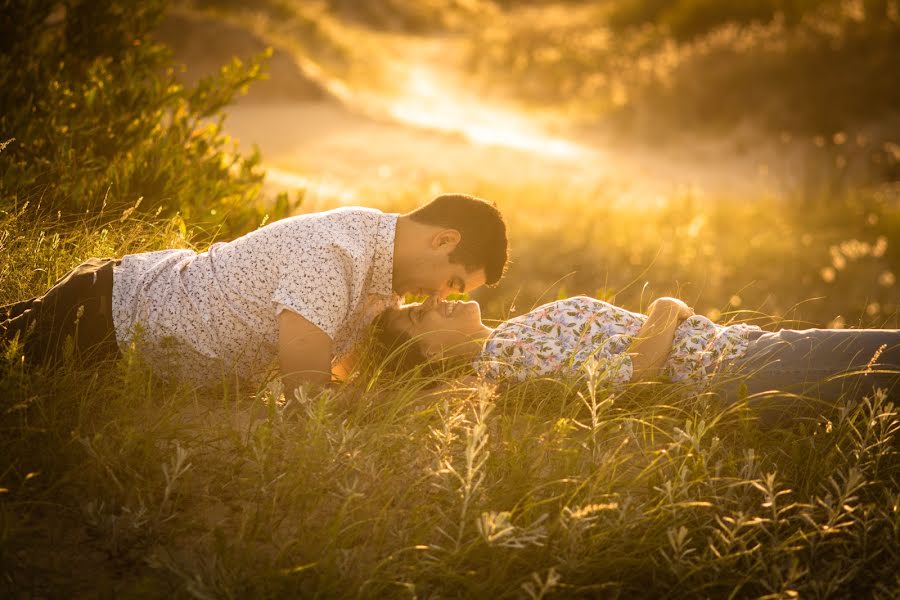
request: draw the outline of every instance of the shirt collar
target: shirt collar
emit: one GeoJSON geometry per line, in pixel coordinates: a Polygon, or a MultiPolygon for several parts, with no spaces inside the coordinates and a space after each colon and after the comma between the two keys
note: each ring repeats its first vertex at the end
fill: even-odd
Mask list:
{"type": "Polygon", "coordinates": [[[371,272],[371,281],[369,293],[385,296],[393,296],[393,267],[395,232],[399,213],[386,213],[379,216],[375,234],[375,247],[371,272]]]}

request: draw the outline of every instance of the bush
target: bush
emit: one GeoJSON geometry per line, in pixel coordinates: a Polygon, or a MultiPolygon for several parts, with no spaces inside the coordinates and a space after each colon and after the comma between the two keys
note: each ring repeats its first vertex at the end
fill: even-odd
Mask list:
{"type": "Polygon", "coordinates": [[[220,221],[230,214],[229,231],[245,229],[252,219],[258,223],[253,207],[263,176],[256,151],[246,158],[238,155],[222,131],[222,108],[252,81],[262,76],[262,55],[245,64],[236,59],[215,75],[188,89],[177,82],[171,52],[150,37],[166,6],[163,0],[136,3],[119,0],[108,2],[45,0],[4,0],[0,23],[0,141],[11,141],[0,155],[0,209],[39,199],[43,208],[78,214],[95,208],[138,206],[140,211],[172,214],[179,212],[188,220],[220,221]]]}
{"type": "Polygon", "coordinates": [[[687,40],[707,33],[713,29],[727,23],[747,24],[754,21],[768,22],[779,12],[790,22],[795,23],[804,15],[826,3],[834,3],[833,0],[741,0],[726,2],[715,0],[629,0],[617,4],[610,15],[610,23],[615,29],[620,29],[648,24],[655,24],[665,27],[678,39],[687,40]]]}

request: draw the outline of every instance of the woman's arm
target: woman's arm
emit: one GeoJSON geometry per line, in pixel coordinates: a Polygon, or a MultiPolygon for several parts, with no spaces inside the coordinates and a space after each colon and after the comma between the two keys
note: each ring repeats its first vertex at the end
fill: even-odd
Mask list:
{"type": "Polygon", "coordinates": [[[648,317],[626,352],[632,356],[632,364],[633,370],[632,381],[646,380],[657,376],[667,358],[673,343],[675,330],[680,323],[694,314],[693,310],[680,300],[674,298],[664,297],[656,300],[649,306],[648,317]]]}

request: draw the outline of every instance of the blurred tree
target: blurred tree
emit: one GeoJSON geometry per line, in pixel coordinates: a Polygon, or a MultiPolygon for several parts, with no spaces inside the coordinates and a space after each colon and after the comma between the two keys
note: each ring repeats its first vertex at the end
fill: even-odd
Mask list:
{"type": "Polygon", "coordinates": [[[627,0],[614,4],[610,16],[610,24],[618,30],[648,24],[664,27],[680,40],[692,39],[727,23],[747,24],[754,21],[767,22],[780,12],[789,23],[796,23],[806,14],[826,4],[835,4],[838,0],[734,0],[727,2],[716,0],[627,0]]]}
{"type": "Polygon", "coordinates": [[[138,3],[127,0],[0,0],[0,141],[13,140],[0,155],[0,209],[25,199],[39,198],[44,207],[65,212],[80,212],[101,206],[134,205],[141,197],[140,210],[180,213],[188,219],[218,220],[230,211],[245,211],[257,193],[263,176],[256,153],[245,159],[237,154],[221,130],[222,108],[239,92],[262,75],[262,56],[245,65],[236,60],[189,90],[176,82],[171,53],[151,36],[167,5],[163,0],[150,0],[138,3]],[[219,216],[210,219],[211,210],[219,216]]]}

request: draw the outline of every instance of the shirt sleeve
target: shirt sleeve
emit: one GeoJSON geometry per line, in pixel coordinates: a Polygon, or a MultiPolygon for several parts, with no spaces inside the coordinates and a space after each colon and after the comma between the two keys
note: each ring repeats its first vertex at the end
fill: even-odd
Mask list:
{"type": "Polygon", "coordinates": [[[341,326],[349,317],[352,280],[352,266],[348,256],[337,245],[325,245],[318,247],[304,248],[293,264],[283,266],[279,284],[272,296],[272,300],[277,306],[276,315],[285,309],[292,310],[322,330],[334,341],[341,326]]]}

